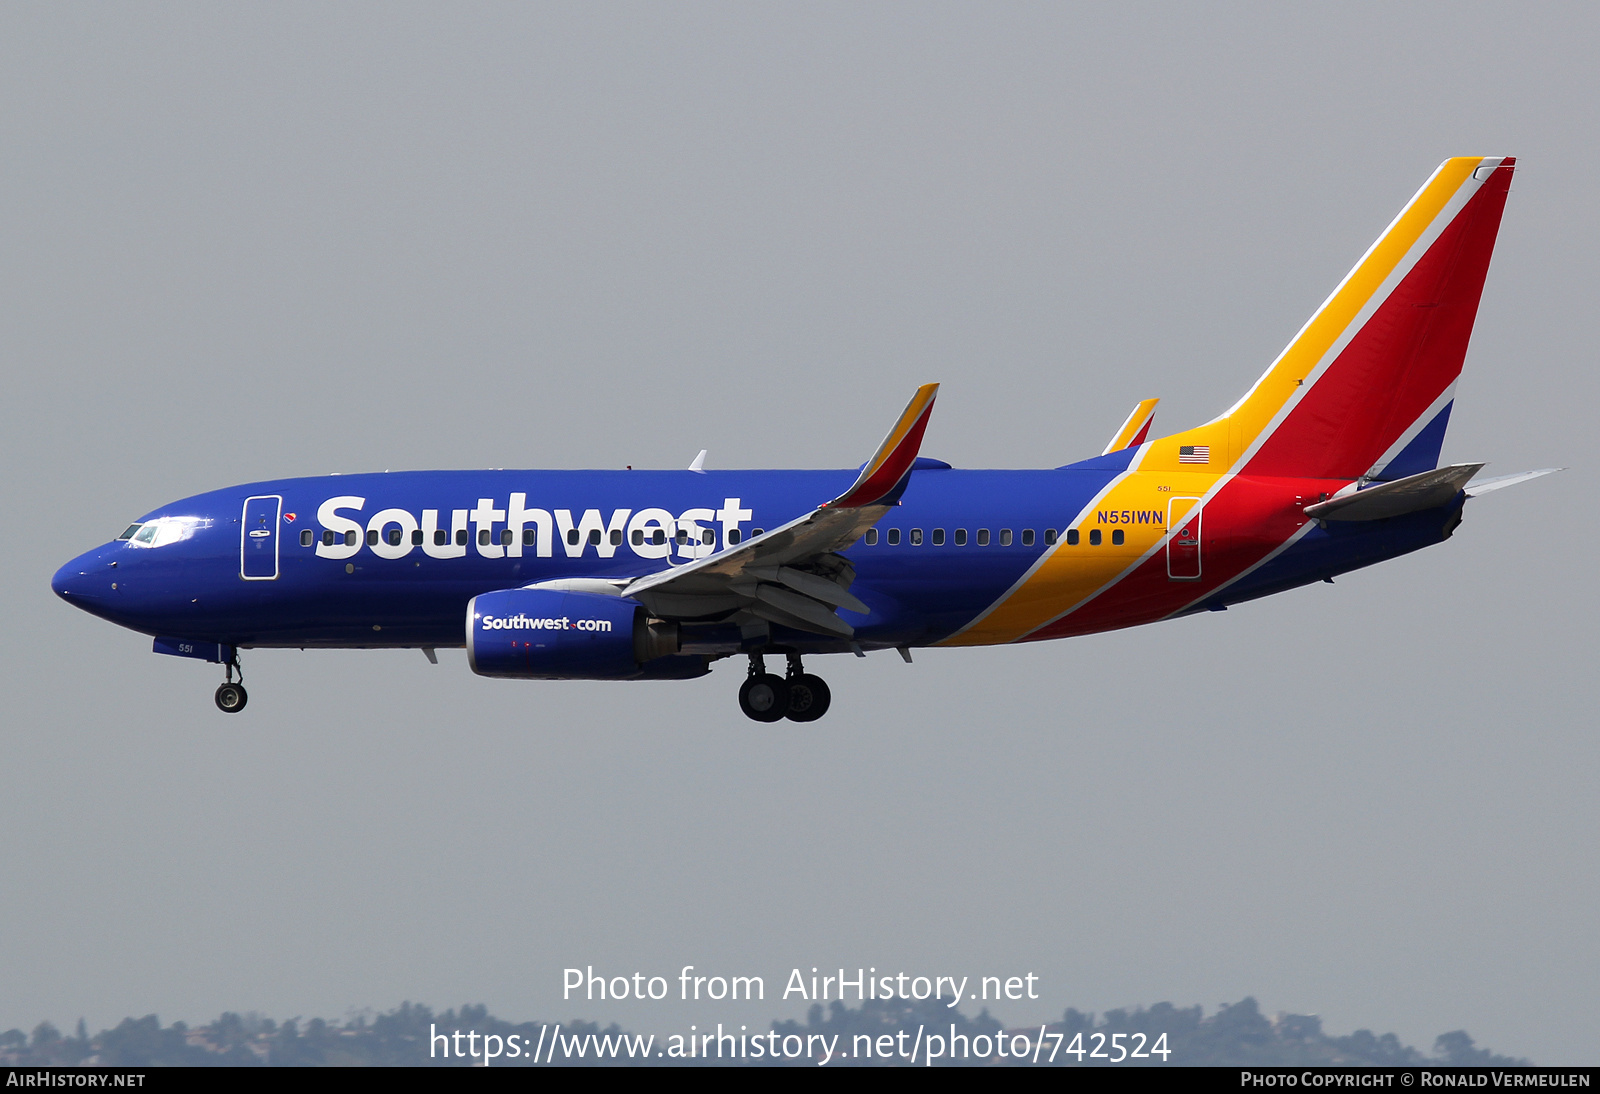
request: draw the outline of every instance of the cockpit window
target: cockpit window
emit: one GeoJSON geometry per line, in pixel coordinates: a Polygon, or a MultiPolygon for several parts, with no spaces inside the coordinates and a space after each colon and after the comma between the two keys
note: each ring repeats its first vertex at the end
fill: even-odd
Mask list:
{"type": "Polygon", "coordinates": [[[118,540],[126,540],[131,539],[142,526],[140,522],[135,522],[128,527],[118,538],[118,540]]]}
{"type": "Polygon", "coordinates": [[[130,529],[129,545],[134,547],[157,548],[189,539],[198,531],[212,526],[213,521],[208,518],[184,516],[159,517],[130,529]]]}

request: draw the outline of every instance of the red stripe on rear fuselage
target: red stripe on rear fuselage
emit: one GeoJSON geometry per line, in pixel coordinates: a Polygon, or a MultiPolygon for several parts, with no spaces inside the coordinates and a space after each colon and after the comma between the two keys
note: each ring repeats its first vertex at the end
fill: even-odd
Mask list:
{"type": "Polygon", "coordinates": [[[1288,541],[1307,521],[1300,508],[1331,488],[1327,480],[1279,479],[1265,480],[1240,476],[1230,480],[1204,504],[1202,577],[1194,581],[1174,581],[1168,577],[1165,543],[1127,576],[1071,613],[1026,636],[1023,641],[1043,640],[1115,629],[1161,620],[1203,599],[1236,579],[1288,541]]]}

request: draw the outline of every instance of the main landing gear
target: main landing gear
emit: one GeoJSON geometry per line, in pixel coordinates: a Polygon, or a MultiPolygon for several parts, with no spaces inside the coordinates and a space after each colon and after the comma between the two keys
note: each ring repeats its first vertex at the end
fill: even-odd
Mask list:
{"type": "Polygon", "coordinates": [[[214,700],[218,709],[226,713],[237,713],[244,708],[248,700],[248,695],[242,683],[242,668],[236,651],[232,660],[226,663],[226,681],[216,689],[214,700]],[[233,677],[237,669],[239,676],[238,682],[234,682],[233,677]]]}
{"type": "Polygon", "coordinates": [[[789,653],[786,676],[782,677],[766,672],[762,653],[750,654],[749,673],[739,692],[740,707],[749,718],[762,722],[775,722],[784,718],[799,722],[815,721],[826,713],[831,702],[831,693],[827,685],[820,677],[804,672],[800,654],[789,653]]]}

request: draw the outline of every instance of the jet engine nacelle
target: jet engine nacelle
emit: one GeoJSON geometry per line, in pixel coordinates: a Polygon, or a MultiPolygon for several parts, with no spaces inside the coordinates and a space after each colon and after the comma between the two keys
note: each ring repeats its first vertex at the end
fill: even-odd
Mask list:
{"type": "Polygon", "coordinates": [[[677,625],[650,620],[641,603],[623,597],[557,589],[517,588],[482,594],[469,601],[466,620],[466,644],[470,666],[476,674],[492,677],[528,679],[678,679],[699,676],[709,671],[705,657],[678,656],[677,625]]]}

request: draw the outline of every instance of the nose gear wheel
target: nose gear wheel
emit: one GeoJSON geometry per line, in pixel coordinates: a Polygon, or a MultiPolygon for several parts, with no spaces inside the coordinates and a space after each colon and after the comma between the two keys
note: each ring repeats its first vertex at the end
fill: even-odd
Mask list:
{"type": "Polygon", "coordinates": [[[226,679],[224,683],[218,686],[214,695],[214,701],[218,709],[226,713],[237,713],[244,708],[248,700],[248,694],[242,683],[242,668],[236,650],[232,659],[225,664],[226,679]],[[239,679],[236,683],[233,676],[237,670],[239,679]]]}
{"type": "Polygon", "coordinates": [[[237,713],[245,707],[248,699],[247,693],[244,687],[237,683],[226,682],[218,686],[213,698],[218,709],[226,713],[237,713]]]}

